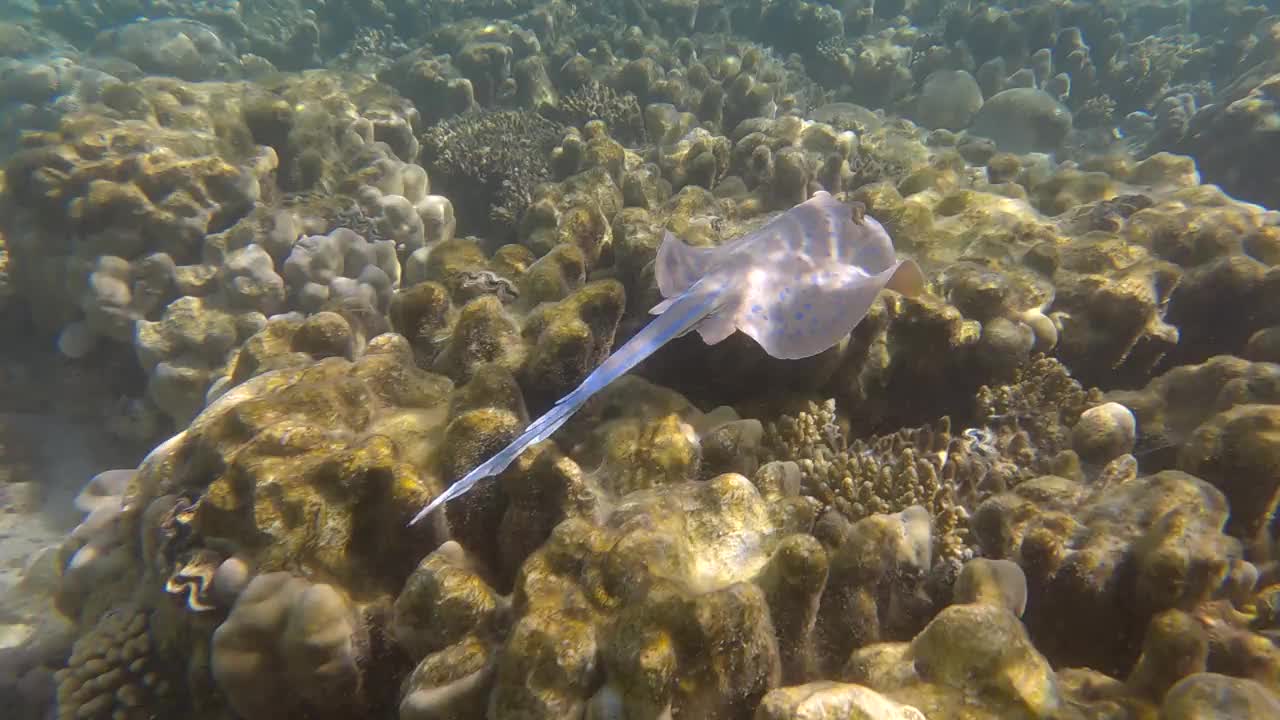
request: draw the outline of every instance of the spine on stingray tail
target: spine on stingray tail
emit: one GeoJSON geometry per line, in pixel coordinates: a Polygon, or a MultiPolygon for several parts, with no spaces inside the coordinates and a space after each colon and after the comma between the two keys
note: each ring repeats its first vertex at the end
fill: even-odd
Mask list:
{"type": "Polygon", "coordinates": [[[663,312],[614,352],[575,389],[560,400],[547,412],[532,423],[502,450],[460,479],[435,498],[408,523],[413,525],[445,503],[468,492],[482,479],[500,473],[527,448],[549,437],[594,395],[615,380],[625,374],[673,339],[690,331],[715,310],[720,293],[696,283],[689,290],[674,299],[663,312]]]}

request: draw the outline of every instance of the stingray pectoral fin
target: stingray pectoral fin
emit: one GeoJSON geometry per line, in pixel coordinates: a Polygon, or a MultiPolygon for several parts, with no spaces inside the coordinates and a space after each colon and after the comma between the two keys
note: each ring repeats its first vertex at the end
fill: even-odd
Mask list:
{"type": "Polygon", "coordinates": [[[714,345],[720,343],[731,335],[738,329],[735,314],[731,309],[723,309],[711,313],[696,326],[697,331],[706,345],[714,345]]]}
{"type": "Polygon", "coordinates": [[[889,280],[885,287],[908,297],[916,297],[925,290],[926,280],[920,268],[913,260],[904,259],[893,270],[889,280]]]}
{"type": "Polygon", "coordinates": [[[660,291],[665,298],[671,298],[685,292],[704,276],[712,264],[715,248],[692,247],[679,240],[675,235],[668,231],[665,235],[656,257],[654,267],[655,277],[660,291]]]}
{"type": "Polygon", "coordinates": [[[869,275],[855,266],[841,265],[822,266],[803,283],[780,288],[771,282],[754,289],[742,302],[737,317],[738,328],[756,340],[771,356],[783,359],[800,359],[818,354],[834,346],[842,340],[863,320],[882,289],[886,287],[900,266],[896,265],[879,274],[869,275]]]}

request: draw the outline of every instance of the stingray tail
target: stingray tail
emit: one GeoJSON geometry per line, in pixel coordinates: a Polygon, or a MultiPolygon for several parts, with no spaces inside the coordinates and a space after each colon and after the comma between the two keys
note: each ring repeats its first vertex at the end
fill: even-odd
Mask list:
{"type": "Polygon", "coordinates": [[[549,437],[593,396],[609,384],[635,367],[671,340],[688,332],[716,309],[719,293],[706,290],[696,282],[689,290],[667,302],[664,311],[596,368],[579,386],[557,402],[550,410],[530,424],[520,435],[492,457],[472,470],[435,498],[410,521],[409,525],[415,524],[445,503],[468,492],[482,479],[502,472],[527,448],[549,437]]]}

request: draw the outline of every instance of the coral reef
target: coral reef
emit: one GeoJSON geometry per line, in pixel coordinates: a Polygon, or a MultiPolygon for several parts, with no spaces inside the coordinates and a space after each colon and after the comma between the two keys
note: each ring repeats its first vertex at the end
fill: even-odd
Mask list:
{"type": "Polygon", "coordinates": [[[1154,379],[1143,390],[1112,393],[1114,398],[1131,406],[1148,442],[1142,450],[1145,463],[1153,467],[1175,467],[1207,480],[1224,493],[1232,511],[1229,524],[1232,533],[1249,544],[1257,559],[1273,557],[1279,535],[1275,522],[1275,508],[1280,499],[1273,472],[1277,458],[1275,425],[1280,397],[1280,366],[1268,363],[1253,363],[1230,356],[1217,356],[1200,365],[1182,366],[1154,379]]]}
{"type": "Polygon", "coordinates": [[[7,8],[0,42],[0,521],[56,506],[78,515],[19,571],[21,598],[0,604],[0,702],[17,717],[614,718],[1269,718],[1280,713],[1280,483],[1280,222],[1273,168],[1280,23],[1260,3],[764,2],[494,0],[362,3],[69,0],[7,8]],[[474,491],[410,528],[406,520],[558,402],[653,316],[658,248],[669,231],[698,251],[729,242],[820,190],[879,220],[927,278],[918,296],[882,292],[853,332],[813,358],[778,361],[741,333],[708,347],[694,332],[673,341],[474,491]],[[95,469],[76,498],[55,493],[29,440],[66,414],[146,449],[95,469]]]}

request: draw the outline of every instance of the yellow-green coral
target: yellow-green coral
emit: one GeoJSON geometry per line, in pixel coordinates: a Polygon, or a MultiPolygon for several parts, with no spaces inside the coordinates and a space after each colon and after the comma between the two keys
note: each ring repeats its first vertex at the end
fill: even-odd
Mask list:
{"type": "Polygon", "coordinates": [[[161,481],[168,488],[196,485],[204,490],[192,513],[191,529],[207,542],[219,543],[249,557],[259,571],[299,568],[359,593],[375,593],[395,587],[416,560],[404,547],[415,535],[396,519],[427,500],[438,490],[438,481],[412,459],[423,460],[422,446],[438,441],[444,416],[442,407],[451,385],[446,379],[417,370],[405,349],[367,355],[354,363],[334,357],[300,368],[288,368],[259,376],[227,392],[192,424],[181,443],[211,461],[194,475],[179,472],[161,481]]]}

